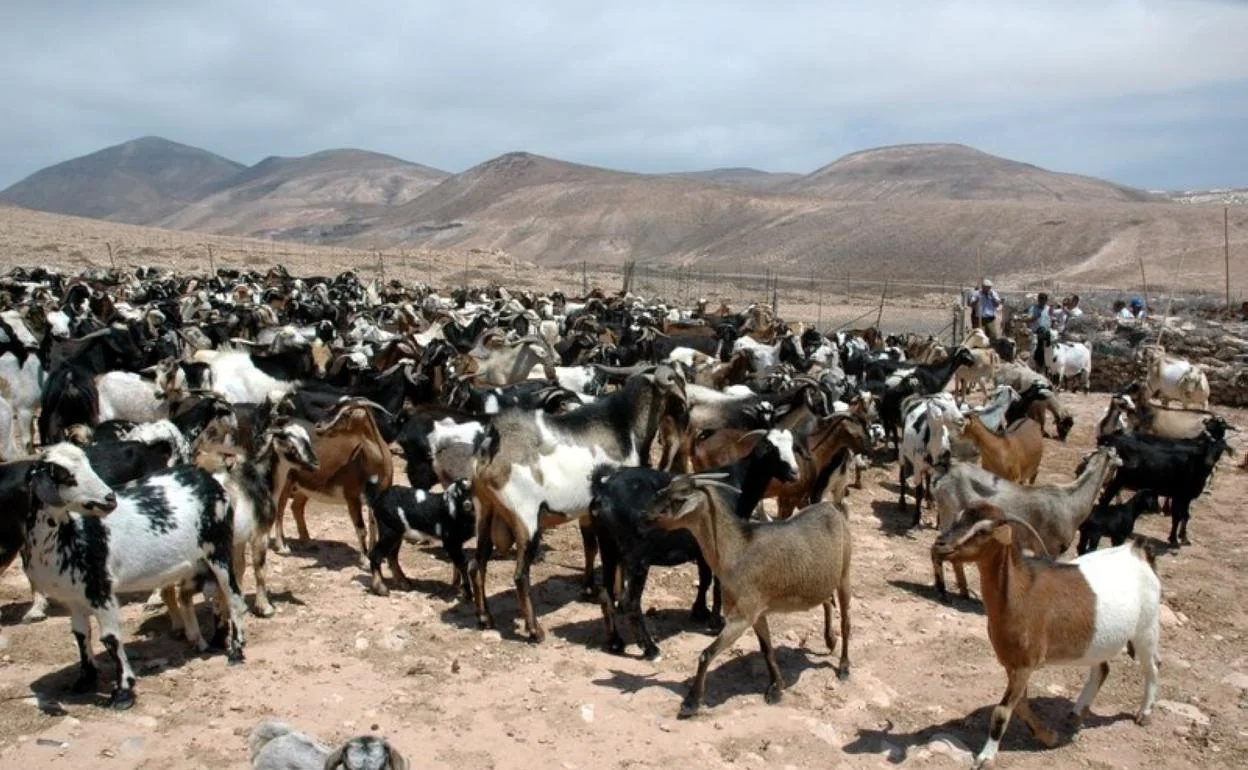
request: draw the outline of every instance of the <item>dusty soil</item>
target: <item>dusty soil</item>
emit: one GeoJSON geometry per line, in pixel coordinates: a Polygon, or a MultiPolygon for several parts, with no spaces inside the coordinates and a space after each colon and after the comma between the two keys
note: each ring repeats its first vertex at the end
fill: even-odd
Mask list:
{"type": "MultiPolygon", "coordinates": [[[[778,707],[763,704],[766,673],[751,633],[717,661],[708,678],[707,711],[690,722],[674,719],[700,651],[711,638],[687,619],[695,579],[692,568],[654,571],[645,601],[664,650],[661,662],[645,663],[634,645],[623,658],[604,652],[599,608],[577,601],[581,546],[573,526],[549,533],[550,551],[534,573],[535,602],[550,637],[539,647],[518,638],[509,561],[493,563],[488,585],[502,633],[483,632],[449,587],[450,567],[437,548],[404,547],[403,562],[416,588],[380,599],[367,592],[344,509],[320,507],[309,517],[314,541],[270,562],[277,617],[248,620],[247,662],[230,668],[220,653],[199,657],[166,637],[166,618],[143,610],[141,598],[125,607],[128,652],[140,672],[137,707],[119,714],[100,706],[104,696],[72,697],[65,694],[75,675],[76,653],[65,615],[31,626],[15,625],[29,599],[26,581],[17,569],[0,578],[0,606],[8,640],[0,666],[0,764],[8,767],[219,768],[247,766],[247,734],[260,719],[275,714],[330,744],[366,731],[384,733],[420,768],[716,767],[961,766],[985,738],[990,707],[1003,693],[1003,675],[989,648],[979,602],[939,603],[930,589],[931,526],[906,534],[896,507],[895,465],[873,469],[850,497],[855,553],[851,680],[841,683],[822,640],[820,611],[774,617],[772,625],[789,690],[778,707]]],[[[1248,590],[1248,524],[1242,515],[1248,476],[1225,460],[1211,491],[1194,505],[1190,548],[1159,558],[1166,605],[1160,702],[1151,725],[1140,729],[1130,719],[1142,693],[1142,676],[1125,655],[1114,668],[1082,733],[1053,750],[1042,749],[1015,719],[997,763],[1004,767],[1248,767],[1248,616],[1242,598],[1248,590]]],[[[1043,479],[1064,480],[1092,441],[1092,427],[1106,397],[1067,396],[1079,420],[1069,444],[1047,443],[1043,479]]],[[[1082,670],[1046,669],[1032,679],[1033,704],[1044,720],[1057,725],[1083,682],[1082,670]]],[[[1141,532],[1164,539],[1168,521],[1154,515],[1141,520],[1141,532]]],[[[1233,412],[1232,420],[1248,425],[1248,413],[1233,412]]]]}

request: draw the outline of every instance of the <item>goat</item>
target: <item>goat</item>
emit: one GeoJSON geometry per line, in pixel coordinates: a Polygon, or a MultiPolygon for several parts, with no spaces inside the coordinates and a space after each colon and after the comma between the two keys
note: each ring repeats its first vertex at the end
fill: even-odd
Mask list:
{"type": "Polygon", "coordinates": [[[409,764],[398,751],[384,739],[369,735],[353,737],[335,751],[302,733],[293,731],[288,725],[272,720],[263,720],[252,732],[250,739],[250,760],[253,770],[408,770],[409,764]]]}
{"type": "MultiPolygon", "coordinates": [[[[237,580],[241,582],[246,572],[246,552],[249,545],[256,586],[254,612],[259,617],[271,617],[275,612],[268,597],[266,574],[268,539],[276,519],[276,506],[286,468],[296,468],[314,474],[320,465],[309,435],[303,426],[286,419],[279,419],[267,428],[260,438],[259,447],[252,457],[231,463],[215,462],[207,457],[215,452],[232,452],[232,447],[207,447],[195,462],[210,471],[231,497],[235,513],[233,532],[233,563],[237,580]]],[[[164,600],[170,608],[175,632],[179,630],[176,608],[178,597],[165,593],[164,600]]]]}
{"type": "Polygon", "coordinates": [[[1007,411],[1006,419],[1009,424],[1026,416],[1039,423],[1042,436],[1048,437],[1046,430],[1047,416],[1051,415],[1054,420],[1056,435],[1059,441],[1065,441],[1074,425],[1073,415],[1062,403],[1056,393],[1049,387],[1037,381],[1021,396],[1019,401],[1007,411]]]}
{"type": "Polygon", "coordinates": [[[1133,432],[1141,434],[1173,439],[1191,439],[1196,438],[1206,431],[1223,433],[1234,428],[1222,417],[1207,411],[1184,409],[1170,409],[1152,404],[1141,392],[1144,388],[1137,382],[1134,387],[1128,388],[1127,394],[1138,396],[1129,402],[1130,409],[1126,412],[1127,422],[1133,432]]]}
{"type": "Polygon", "coordinates": [[[121,371],[111,371],[98,376],[95,383],[98,401],[97,413],[100,421],[119,419],[140,423],[156,421],[165,417],[167,413],[167,404],[162,393],[148,380],[136,373],[121,371]]]}
{"type": "MultiPolygon", "coordinates": [[[[1072,483],[1063,485],[1051,484],[1023,486],[1004,480],[992,473],[970,464],[950,461],[938,467],[932,490],[938,507],[938,526],[942,533],[948,531],[959,511],[979,501],[987,501],[1027,522],[1032,528],[1022,537],[1021,546],[1056,557],[1064,552],[1074,540],[1079,527],[1090,515],[1099,492],[1106,480],[1122,462],[1112,449],[1101,448],[1091,454],[1072,483]]],[[[942,598],[948,597],[944,580],[942,560],[934,549],[932,557],[936,589],[942,598]]],[[[962,597],[970,597],[965,577],[960,565],[955,563],[954,568],[962,597]]]]}
{"type": "Polygon", "coordinates": [[[950,451],[952,439],[962,431],[965,421],[951,395],[943,393],[931,396],[916,396],[903,407],[903,432],[900,450],[899,475],[899,509],[904,513],[906,506],[906,481],[915,478],[915,512],[912,526],[918,526],[921,520],[921,506],[924,495],[931,501],[931,474],[936,461],[950,451]]]}
{"type": "Polygon", "coordinates": [[[1087,345],[1081,342],[1069,343],[1055,341],[1051,329],[1041,328],[1036,331],[1037,357],[1044,362],[1044,366],[1049,376],[1055,378],[1058,390],[1064,387],[1066,378],[1077,376],[1081,378],[1085,393],[1089,392],[1092,366],[1091,352],[1087,345]]]}
{"type": "Polygon", "coordinates": [[[898,430],[901,424],[901,405],[905,398],[911,395],[928,395],[943,391],[960,368],[975,366],[976,360],[969,349],[959,346],[947,360],[938,364],[921,364],[904,373],[901,369],[886,381],[886,388],[880,401],[879,412],[887,437],[894,445],[898,445],[898,430]]]}
{"type": "Polygon", "coordinates": [[[371,403],[360,400],[348,400],[340,405],[335,416],[326,423],[319,425],[310,433],[313,449],[319,463],[315,471],[281,465],[282,482],[277,506],[274,533],[274,547],[280,553],[289,553],[283,530],[284,507],[287,499],[293,499],[291,506],[299,537],[306,542],[310,537],[306,526],[305,513],[307,501],[311,498],[334,503],[345,502],[356,533],[360,552],[360,566],[369,570],[368,554],[370,542],[375,542],[375,531],[372,540],[367,540],[363,512],[364,485],[371,481],[378,484],[383,491],[391,485],[393,474],[393,460],[389,447],[382,438],[370,411],[371,403]]]}
{"type": "Polygon", "coordinates": [[[797,612],[821,605],[824,611],[825,639],[831,652],[837,647],[832,622],[833,598],[839,607],[842,644],[837,678],[847,680],[850,672],[848,645],[850,630],[850,564],[852,545],[845,506],[827,501],[810,505],[788,520],[773,522],[744,522],[732,514],[738,492],[717,482],[718,474],[698,474],[678,478],[657,496],[646,517],[661,529],[690,529],[727,598],[725,626],[711,645],[701,653],[692,688],[681,705],[679,716],[688,719],[700,710],[709,663],[753,626],[772,680],[764,698],[769,703],[779,703],[785,684],[775,656],[766,615],[771,612],[797,612]]]}
{"type": "Polygon", "coordinates": [[[1140,348],[1140,357],[1146,367],[1145,386],[1148,398],[1159,399],[1164,408],[1172,400],[1177,400],[1185,407],[1193,406],[1205,410],[1209,409],[1210,389],[1207,377],[1202,368],[1182,358],[1168,355],[1160,345],[1151,345],[1140,348]]]}
{"type": "Polygon", "coordinates": [[[1069,712],[1075,727],[1085,718],[1109,671],[1109,661],[1126,649],[1145,669],[1144,699],[1134,721],[1143,726],[1149,719],[1158,687],[1161,588],[1152,556],[1140,542],[1084,555],[1069,563],[1023,557],[1013,523],[1030,529],[1029,523],[985,501],[963,510],[949,529],[938,538],[932,551],[955,563],[973,562],[979,569],[990,641],[997,659],[1005,669],[1009,683],[1000,704],[993,709],[987,742],[974,761],[977,768],[993,761],[1013,711],[1017,711],[1039,742],[1048,748],[1056,745],[1057,735],[1040,723],[1027,704],[1027,688],[1032,672],[1048,664],[1089,666],[1089,679],[1069,712]]]}
{"type": "MultiPolygon", "coordinates": [[[[485,594],[485,572],[495,545],[495,519],[501,524],[499,535],[510,538],[517,548],[515,579],[520,608],[532,641],[544,640],[544,632],[536,620],[529,593],[529,565],[536,554],[541,523],[552,526],[586,516],[592,498],[590,480],[593,469],[604,464],[629,466],[648,465],[651,448],[663,422],[685,417],[685,384],[670,368],[660,367],[654,373],[631,376],[622,389],[571,412],[556,415],[508,409],[495,417],[477,447],[478,461],[473,486],[478,505],[477,554],[472,564],[473,592],[479,624],[486,628],[493,625],[485,594]]],[[[592,565],[596,548],[587,529],[581,528],[586,554],[585,593],[594,596],[592,565]]]]}
{"type": "Polygon", "coordinates": [[[1082,554],[1098,549],[1101,537],[1110,537],[1112,545],[1120,546],[1132,535],[1136,521],[1143,513],[1160,511],[1159,498],[1150,490],[1137,491],[1125,504],[1111,504],[1103,508],[1096,508],[1089,517],[1080,527],[1080,537],[1077,547],[1077,553],[1082,554]]]}
{"type": "MultiPolygon", "coordinates": [[[[694,621],[717,621],[720,617],[720,590],[716,588],[713,607],[708,613],[705,600],[711,581],[711,571],[690,532],[668,532],[647,526],[643,514],[656,495],[674,479],[676,474],[645,468],[612,469],[608,466],[594,469],[590,512],[602,557],[605,588],[600,596],[608,639],[607,650],[620,655],[626,647],[617,627],[616,603],[632,625],[643,646],[644,658],[658,660],[659,653],[641,611],[641,599],[651,565],[672,566],[697,560],[700,583],[691,614],[694,621]]],[[[798,473],[794,439],[788,430],[753,431],[737,440],[760,436],[749,453],[733,464],[717,469],[727,483],[740,491],[735,511],[739,518],[748,519],[772,478],[795,479],[798,473]]]]}
{"type": "Polygon", "coordinates": [[[1103,509],[1122,489],[1140,490],[1149,488],[1159,496],[1170,498],[1171,520],[1169,543],[1172,548],[1190,544],[1187,533],[1191,502],[1202,494],[1222,454],[1229,450],[1224,438],[1205,432],[1198,439],[1176,440],[1126,434],[1119,434],[1097,437],[1098,445],[1113,448],[1121,459],[1122,466],[1104,491],[1099,504],[1103,509]]]}
{"type": "MultiPolygon", "coordinates": [[[[118,592],[156,589],[194,577],[202,569],[210,572],[224,598],[228,619],[228,658],[232,664],[243,660],[242,600],[231,567],[233,510],[225,492],[207,472],[186,465],[154,474],[136,485],[114,493],[91,468],[81,448],[63,442],[45,449],[28,471],[32,507],[27,519],[25,571],[34,589],[68,607],[80,657],[80,675],[73,688],[77,693],[93,691],[98,677],[89,645],[89,621],[93,614],[100,626],[101,639],[118,669],[110,704],[118,710],[133,706],[135,678],[121,643],[118,592]]],[[[192,611],[183,617],[189,640],[201,651],[207,647],[192,611]]]]}
{"type": "Polygon", "coordinates": [[[380,565],[383,559],[388,560],[392,574],[401,589],[407,590],[409,582],[398,561],[399,547],[404,539],[413,539],[422,534],[439,537],[454,567],[453,587],[462,585],[468,599],[472,600],[471,583],[463,544],[475,535],[476,520],[470,481],[460,480],[449,484],[443,493],[434,493],[409,487],[394,485],[383,491],[378,484],[371,482],[365,484],[365,496],[377,525],[377,540],[368,555],[372,578],[371,591],[380,596],[387,596],[389,592],[382,578],[380,565]]]}
{"type": "Polygon", "coordinates": [[[982,467],[1009,481],[1020,483],[1034,484],[1038,474],[1044,448],[1043,437],[1038,423],[1027,417],[1010,425],[1002,435],[987,428],[977,415],[971,414],[966,422],[964,434],[979,447],[982,467]]]}
{"type": "MultiPolygon", "coordinates": [[[[34,436],[36,411],[40,405],[44,381],[43,363],[37,354],[38,342],[18,312],[13,310],[0,311],[0,388],[11,405],[17,419],[17,440],[27,454],[34,454],[34,436]]],[[[40,435],[44,443],[49,440],[47,436],[40,435]]]]}
{"type": "Polygon", "coordinates": [[[1020,394],[1008,385],[998,385],[988,397],[984,405],[977,409],[973,410],[983,424],[991,430],[1001,432],[1009,422],[1008,415],[1013,405],[1020,399],[1020,394]]]}

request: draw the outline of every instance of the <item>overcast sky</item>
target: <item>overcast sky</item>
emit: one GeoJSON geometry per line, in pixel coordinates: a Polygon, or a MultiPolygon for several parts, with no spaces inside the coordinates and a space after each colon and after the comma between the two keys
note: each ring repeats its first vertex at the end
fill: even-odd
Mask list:
{"type": "Polygon", "coordinates": [[[1073,0],[835,3],[828,0],[673,0],[669,2],[578,0],[337,1],[8,0],[0,37],[0,188],[50,164],[144,135],[159,135],[251,164],[269,155],[297,155],[338,146],[372,149],[455,172],[518,148],[583,163],[640,171],[669,171],[734,166],[807,172],[853,150],[902,142],[952,141],[1059,170],[1092,174],[1147,188],[1248,186],[1248,3],[1225,0],[1073,0]]]}

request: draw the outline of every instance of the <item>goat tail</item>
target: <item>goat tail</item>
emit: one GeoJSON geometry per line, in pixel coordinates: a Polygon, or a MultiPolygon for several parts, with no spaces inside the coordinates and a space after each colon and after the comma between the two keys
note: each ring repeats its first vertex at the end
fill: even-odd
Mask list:
{"type": "Polygon", "coordinates": [[[617,470],[615,466],[607,464],[599,464],[593,468],[590,475],[591,495],[592,499],[600,499],[605,490],[605,485],[615,471],[617,470]]]}
{"type": "Polygon", "coordinates": [[[268,743],[275,739],[292,732],[292,728],[285,723],[272,719],[265,719],[254,728],[250,737],[250,750],[253,760],[268,743]]]}

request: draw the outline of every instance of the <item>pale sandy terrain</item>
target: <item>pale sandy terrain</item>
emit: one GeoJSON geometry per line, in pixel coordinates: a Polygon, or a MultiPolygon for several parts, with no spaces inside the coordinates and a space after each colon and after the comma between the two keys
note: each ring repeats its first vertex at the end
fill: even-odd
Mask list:
{"type": "MultiPolygon", "coordinates": [[[[710,670],[706,714],[687,723],[674,718],[699,652],[711,639],[686,619],[695,581],[691,568],[653,571],[645,599],[664,654],[660,663],[643,662],[634,646],[621,658],[603,651],[599,608],[578,601],[580,541],[572,526],[549,533],[549,555],[534,569],[535,603],[550,636],[534,647],[517,636],[509,559],[492,563],[488,587],[502,634],[479,632],[472,613],[449,589],[450,567],[438,549],[405,548],[401,559],[417,588],[382,599],[367,593],[344,509],[313,505],[309,519],[314,540],[269,561],[278,614],[270,620],[249,618],[247,662],[228,668],[221,654],[200,658],[166,637],[166,620],[130,603],[125,610],[128,650],[140,671],[137,708],[118,715],[99,706],[103,696],[69,697],[64,694],[75,675],[77,653],[64,615],[33,626],[14,625],[29,601],[25,579],[16,568],[0,579],[0,606],[9,641],[0,658],[0,767],[245,768],[247,734],[259,719],[275,714],[331,743],[370,730],[386,734],[418,767],[460,770],[527,768],[698,768],[965,767],[964,745],[977,751],[986,735],[989,710],[1003,692],[1004,678],[989,649],[979,602],[938,603],[930,589],[931,527],[904,533],[896,506],[895,465],[868,472],[863,490],[851,492],[854,591],[851,680],[840,683],[823,644],[819,611],[776,617],[772,624],[789,690],[778,707],[763,704],[766,673],[750,633],[710,670]]],[[[1139,728],[1129,720],[1142,692],[1142,677],[1124,654],[1098,698],[1092,719],[1075,741],[1043,751],[1015,719],[1007,735],[998,768],[1239,768],[1248,764],[1248,609],[1241,598],[1248,592],[1248,525],[1242,513],[1248,477],[1225,460],[1209,494],[1193,505],[1192,546],[1158,559],[1166,603],[1174,613],[1163,629],[1161,699],[1151,726],[1139,728]]],[[[1069,444],[1048,442],[1042,480],[1065,480],[1088,447],[1106,396],[1067,396],[1078,420],[1069,444]]],[[[1051,668],[1033,677],[1031,695],[1040,717],[1056,725],[1082,685],[1083,671],[1051,668]]],[[[1164,538],[1169,523],[1155,515],[1140,522],[1143,534],[1164,538]]],[[[1248,424],[1248,412],[1230,412],[1235,423],[1248,424]]]]}

